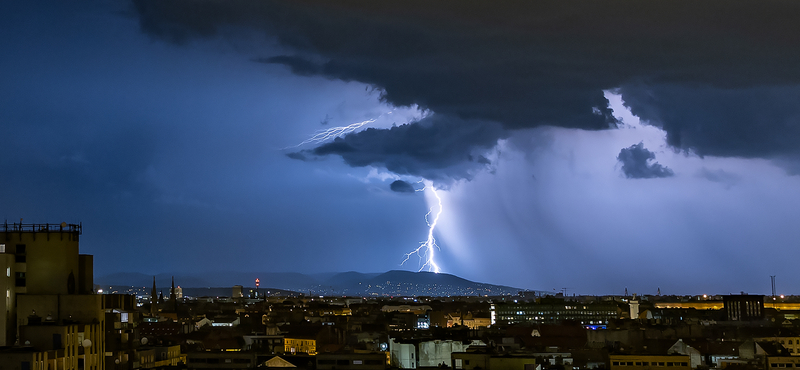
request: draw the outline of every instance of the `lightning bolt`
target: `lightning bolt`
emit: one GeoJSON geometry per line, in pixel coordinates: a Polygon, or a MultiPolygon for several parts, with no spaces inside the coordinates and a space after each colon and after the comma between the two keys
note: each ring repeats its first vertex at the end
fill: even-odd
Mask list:
{"type": "Polygon", "coordinates": [[[314,133],[311,137],[296,145],[284,148],[284,149],[288,149],[297,147],[312,143],[317,144],[354,132],[365,125],[376,121],[376,119],[369,119],[361,122],[353,123],[349,125],[329,128],[324,130],[320,130],[314,133]]]}
{"type": "Polygon", "coordinates": [[[405,259],[401,263],[402,266],[413,255],[418,255],[421,261],[425,261],[418,271],[422,271],[427,268],[429,272],[439,273],[440,269],[434,260],[435,252],[439,247],[436,242],[434,235],[434,231],[440,216],[443,210],[442,201],[433,185],[427,182],[424,188],[416,191],[423,191],[430,188],[432,193],[438,201],[438,209],[436,212],[432,222],[430,220],[430,216],[434,213],[434,209],[436,206],[430,208],[428,212],[425,216],[426,222],[429,227],[428,236],[426,241],[420,243],[419,247],[405,255],[405,259]]]}

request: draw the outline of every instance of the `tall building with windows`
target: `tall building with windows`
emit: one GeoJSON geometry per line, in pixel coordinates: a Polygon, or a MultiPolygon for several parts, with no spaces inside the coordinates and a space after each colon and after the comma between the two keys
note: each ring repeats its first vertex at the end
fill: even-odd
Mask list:
{"type": "Polygon", "coordinates": [[[620,318],[620,310],[614,302],[596,302],[588,303],[567,301],[555,298],[542,298],[534,302],[504,303],[495,303],[490,306],[491,325],[500,324],[506,325],[515,324],[555,324],[567,321],[574,321],[586,325],[601,325],[608,324],[609,320],[620,318]]]}
{"type": "MultiPolygon", "coordinates": [[[[93,256],[79,254],[79,240],[82,230],[81,224],[34,224],[10,223],[5,222],[0,229],[0,272],[0,291],[4,291],[5,297],[0,308],[5,314],[4,320],[0,320],[0,346],[9,346],[15,343],[18,326],[26,324],[26,318],[35,312],[18,312],[21,297],[25,297],[25,307],[36,307],[36,302],[44,300],[43,296],[93,294],[93,256]]],[[[37,312],[44,317],[49,312],[37,312]]],[[[57,311],[49,313],[55,315],[57,311]]]]}

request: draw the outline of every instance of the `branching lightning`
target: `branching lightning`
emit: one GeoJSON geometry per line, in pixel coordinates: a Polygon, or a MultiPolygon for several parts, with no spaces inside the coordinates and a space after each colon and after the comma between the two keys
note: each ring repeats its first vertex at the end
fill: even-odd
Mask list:
{"type": "Polygon", "coordinates": [[[406,254],[404,259],[401,265],[408,261],[411,256],[415,254],[419,256],[420,260],[424,261],[418,271],[422,271],[426,269],[430,272],[440,273],[440,269],[434,260],[435,252],[439,247],[436,242],[434,235],[434,231],[440,216],[443,210],[442,201],[433,185],[427,182],[424,188],[416,191],[423,191],[429,188],[437,200],[438,202],[438,208],[432,221],[430,219],[435,207],[431,207],[425,218],[429,228],[428,236],[426,241],[420,243],[420,246],[414,250],[406,254]]]}
{"type": "Polygon", "coordinates": [[[294,148],[308,144],[315,144],[324,142],[354,132],[365,125],[376,121],[376,119],[370,119],[361,122],[353,123],[349,125],[329,128],[324,130],[319,130],[309,138],[298,144],[284,149],[294,148]]]}

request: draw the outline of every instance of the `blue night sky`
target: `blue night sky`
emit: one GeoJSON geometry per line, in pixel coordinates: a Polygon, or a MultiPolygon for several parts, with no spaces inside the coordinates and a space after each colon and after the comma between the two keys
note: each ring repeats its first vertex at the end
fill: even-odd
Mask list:
{"type": "Polygon", "coordinates": [[[446,1],[233,1],[141,0],[132,1],[36,2],[11,1],[0,4],[0,195],[0,211],[9,222],[84,223],[81,252],[95,255],[95,275],[117,272],[165,273],[226,271],[303,272],[418,270],[423,266],[415,255],[401,266],[404,256],[424,242],[428,232],[425,215],[437,202],[432,185],[444,208],[434,233],[439,245],[435,259],[442,271],[477,281],[544,290],[567,288],[576,293],[618,294],[625,290],[646,294],[717,293],[769,293],[769,275],[776,275],[780,293],[800,294],[796,262],[800,256],[800,24],[800,3],[793,1],[637,1],[633,0],[468,2],[446,1]],[[359,129],[324,141],[303,143],[317,132],[361,122],[359,129]]]}

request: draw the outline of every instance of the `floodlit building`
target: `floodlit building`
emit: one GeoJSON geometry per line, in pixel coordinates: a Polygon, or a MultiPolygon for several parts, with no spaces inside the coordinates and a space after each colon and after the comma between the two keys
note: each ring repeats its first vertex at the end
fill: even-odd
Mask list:
{"type": "MultiPolygon", "coordinates": [[[[5,314],[6,320],[0,320],[0,346],[14,345],[17,328],[17,319],[23,320],[36,308],[48,298],[40,298],[49,295],[77,295],[93,293],[93,256],[79,254],[78,245],[82,229],[81,224],[25,224],[17,223],[9,224],[5,222],[0,230],[0,270],[5,272],[4,278],[0,278],[0,289],[5,291],[5,299],[0,301],[5,314]],[[17,300],[23,295],[27,298],[21,303],[17,300]]],[[[46,305],[38,311],[40,315],[56,314],[55,310],[46,305]]]]}
{"type": "Polygon", "coordinates": [[[0,271],[5,270],[5,276],[0,275],[0,290],[5,290],[5,299],[0,302],[0,308],[6,312],[6,320],[0,320],[0,346],[19,346],[0,352],[0,363],[25,369],[69,369],[104,370],[108,362],[124,365],[126,356],[131,350],[123,346],[131,319],[129,313],[134,309],[133,296],[114,294],[95,294],[93,287],[93,256],[79,253],[79,240],[82,230],[81,224],[40,224],[4,223],[0,228],[0,271]],[[114,348],[105,348],[107,335],[112,335],[120,345],[114,348]]]}

